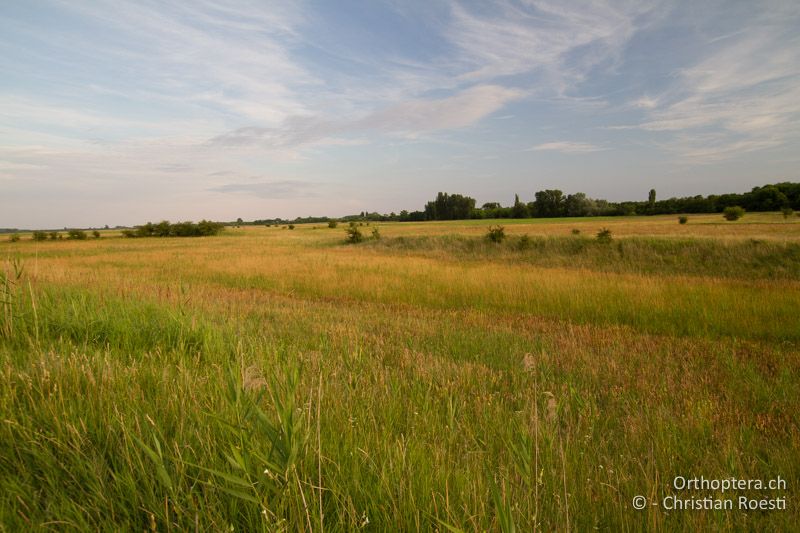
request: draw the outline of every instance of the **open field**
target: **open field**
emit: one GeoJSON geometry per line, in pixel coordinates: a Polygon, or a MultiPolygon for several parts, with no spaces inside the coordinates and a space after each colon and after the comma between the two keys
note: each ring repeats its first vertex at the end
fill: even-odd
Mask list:
{"type": "MultiPolygon", "coordinates": [[[[717,215],[696,215],[680,226],[675,217],[503,220],[509,239],[497,246],[481,239],[492,221],[377,224],[383,238],[345,246],[343,225],[231,228],[216,238],[123,239],[108,231],[100,240],[0,243],[7,283],[0,325],[0,530],[299,530],[579,531],[744,529],[791,530],[800,521],[800,218],[765,212],[730,224],[717,215]],[[785,490],[739,491],[675,490],[674,477],[786,479],[785,490]],[[735,510],[664,510],[662,500],[671,493],[681,498],[732,497],[735,510]],[[786,510],[739,511],[738,497],[785,498],[786,510]],[[593,236],[603,226],[613,231],[613,243],[597,243],[593,236]],[[635,511],[631,500],[639,494],[656,504],[635,511]]],[[[367,238],[375,224],[361,228],[367,238]]]]}

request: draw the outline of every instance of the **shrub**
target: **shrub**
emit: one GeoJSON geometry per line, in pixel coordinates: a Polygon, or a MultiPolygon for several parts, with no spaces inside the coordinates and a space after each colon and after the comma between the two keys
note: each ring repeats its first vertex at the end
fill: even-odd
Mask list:
{"type": "Polygon", "coordinates": [[[605,243],[610,243],[612,240],[612,234],[611,230],[607,228],[603,228],[597,233],[596,238],[598,242],[605,243]]]}
{"type": "Polygon", "coordinates": [[[790,207],[785,207],[781,209],[784,219],[788,219],[789,218],[794,214],[794,210],[790,207]]]}
{"type": "Polygon", "coordinates": [[[377,227],[372,229],[372,238],[376,240],[380,240],[381,237],[379,229],[377,227]]]}
{"type": "Polygon", "coordinates": [[[17,233],[10,235],[9,240],[11,242],[18,242],[20,239],[20,237],[17,233]]]}
{"type": "Polygon", "coordinates": [[[525,234],[520,237],[520,238],[517,244],[517,248],[520,250],[524,250],[530,248],[532,244],[531,238],[526,234],[525,234]]]}
{"type": "Polygon", "coordinates": [[[95,239],[99,239],[101,236],[100,232],[98,230],[94,230],[92,233],[92,234],[95,239]]]}
{"type": "Polygon", "coordinates": [[[686,216],[680,216],[678,219],[680,224],[682,225],[687,223],[688,221],[688,217],[686,216]]]}
{"type": "Polygon", "coordinates": [[[138,236],[136,231],[134,230],[129,229],[125,229],[121,232],[124,237],[129,238],[135,238],[138,236]]]}
{"type": "Polygon", "coordinates": [[[359,229],[359,228],[354,225],[352,225],[346,229],[347,238],[346,236],[346,242],[353,244],[359,243],[363,241],[363,235],[359,229]]]}
{"type": "Polygon", "coordinates": [[[338,226],[338,222],[334,220],[330,220],[329,222],[328,220],[328,227],[331,228],[335,228],[338,226]]]}
{"type": "Polygon", "coordinates": [[[730,206],[725,208],[723,212],[723,216],[726,220],[730,221],[734,221],[740,219],[745,214],[745,210],[739,206],[730,206]]]}
{"type": "Polygon", "coordinates": [[[573,228],[571,231],[572,235],[579,235],[581,232],[581,230],[576,228],[573,228]]]}
{"type": "Polygon", "coordinates": [[[499,225],[495,226],[490,226],[486,235],[486,239],[494,243],[501,243],[506,237],[504,227],[499,225]]]}
{"type": "Polygon", "coordinates": [[[35,241],[43,241],[47,240],[48,236],[46,232],[42,231],[34,231],[33,234],[32,239],[35,241]]]}
{"type": "Polygon", "coordinates": [[[88,236],[85,231],[77,229],[69,229],[68,232],[68,239],[75,240],[86,240],[88,236]]]}
{"type": "Polygon", "coordinates": [[[289,224],[288,227],[289,230],[292,230],[296,227],[292,224],[289,224]]]}
{"type": "Polygon", "coordinates": [[[50,240],[56,240],[61,238],[61,236],[59,233],[54,231],[55,232],[50,232],[48,235],[50,240]]]}

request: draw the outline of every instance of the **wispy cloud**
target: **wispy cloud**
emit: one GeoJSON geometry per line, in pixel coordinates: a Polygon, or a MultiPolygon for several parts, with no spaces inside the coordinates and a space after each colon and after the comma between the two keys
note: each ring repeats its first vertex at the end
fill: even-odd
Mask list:
{"type": "Polygon", "coordinates": [[[235,193],[256,196],[254,197],[269,199],[284,199],[318,197],[321,193],[319,189],[320,184],[306,181],[296,180],[277,180],[275,181],[264,181],[248,183],[232,183],[219,186],[208,189],[209,191],[223,193],[235,193]]]}
{"type": "Polygon", "coordinates": [[[452,22],[446,33],[462,53],[461,60],[466,70],[461,79],[488,79],[538,72],[545,82],[537,85],[539,90],[550,89],[561,95],[583,80],[591,69],[603,64],[612,65],[619,56],[621,49],[637,30],[637,18],[652,10],[652,6],[644,3],[606,2],[601,0],[573,3],[543,1],[503,2],[492,4],[480,4],[481,10],[468,8],[457,2],[451,2],[452,22]]]}
{"type": "Polygon", "coordinates": [[[800,25],[800,8],[795,4],[763,13],[747,28],[713,40],[715,47],[695,64],[680,71],[675,83],[658,99],[643,98],[639,101],[647,112],[647,119],[638,126],[644,130],[673,135],[672,139],[662,144],[667,149],[699,162],[711,162],[737,155],[780,145],[798,139],[800,112],[800,55],[796,52],[800,47],[797,29],[800,25]]]}
{"type": "Polygon", "coordinates": [[[462,128],[469,126],[500,109],[508,103],[523,96],[524,92],[495,85],[480,85],[444,98],[415,99],[404,101],[354,120],[328,120],[316,117],[290,117],[279,127],[273,128],[251,127],[240,128],[215,137],[209,141],[212,146],[251,146],[256,145],[266,148],[291,148],[323,142],[329,142],[332,137],[376,132],[393,135],[414,136],[422,133],[462,128]]]}
{"type": "Polygon", "coordinates": [[[528,149],[528,151],[553,151],[568,154],[578,154],[596,152],[605,150],[605,148],[590,143],[563,141],[555,141],[537,145],[528,149]]]}

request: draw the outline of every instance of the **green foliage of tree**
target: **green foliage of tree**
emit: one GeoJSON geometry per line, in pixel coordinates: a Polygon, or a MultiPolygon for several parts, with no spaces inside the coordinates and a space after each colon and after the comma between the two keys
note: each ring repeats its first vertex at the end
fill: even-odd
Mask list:
{"type": "Polygon", "coordinates": [[[537,216],[542,217],[556,217],[563,216],[565,212],[565,198],[561,190],[544,190],[535,193],[534,211],[537,216]]]}
{"type": "Polygon", "coordinates": [[[224,228],[223,224],[202,219],[199,223],[194,223],[189,221],[173,223],[167,221],[163,221],[157,224],[149,222],[134,229],[126,229],[121,232],[123,236],[129,238],[156,237],[187,237],[210,236],[219,234],[224,228]]]}
{"type": "Polygon", "coordinates": [[[68,239],[73,240],[85,240],[89,237],[85,231],[78,229],[69,229],[68,232],[68,239]]]}
{"type": "Polygon", "coordinates": [[[43,241],[47,240],[48,236],[46,232],[42,231],[34,231],[32,236],[32,240],[40,242],[43,241]]]}
{"type": "Polygon", "coordinates": [[[451,194],[439,192],[437,196],[436,200],[427,203],[425,210],[425,217],[429,220],[453,220],[466,219],[470,218],[476,202],[474,198],[469,197],[458,194],[451,194]]]}
{"type": "Polygon", "coordinates": [[[92,230],[92,234],[95,239],[97,239],[101,238],[101,234],[98,230],[94,230],[93,232],[92,230]]]}
{"type": "Polygon", "coordinates": [[[688,221],[688,217],[686,216],[680,216],[679,219],[679,224],[681,224],[682,225],[687,223],[688,221]]]}
{"type": "Polygon", "coordinates": [[[331,220],[329,221],[328,222],[328,227],[333,229],[338,227],[338,222],[335,220],[331,220]]]}
{"type": "Polygon", "coordinates": [[[528,218],[529,214],[527,205],[521,202],[518,194],[515,194],[515,200],[512,209],[512,218],[519,219],[528,218]]]}

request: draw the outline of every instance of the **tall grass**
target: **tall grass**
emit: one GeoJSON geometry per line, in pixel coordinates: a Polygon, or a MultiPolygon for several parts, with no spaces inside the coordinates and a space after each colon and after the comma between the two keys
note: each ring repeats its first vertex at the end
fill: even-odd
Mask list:
{"type": "Polygon", "coordinates": [[[321,247],[311,231],[213,239],[199,247],[156,241],[146,245],[111,239],[70,244],[80,252],[40,256],[36,270],[27,265],[14,286],[13,330],[0,340],[0,407],[0,523],[6,529],[161,530],[476,530],[791,529],[795,523],[800,436],[800,364],[795,325],[796,281],[659,275],[543,267],[491,257],[409,256],[384,245],[321,247]],[[741,513],[634,511],[632,496],[663,497],[675,475],[788,479],[788,511],[741,513]]]}

